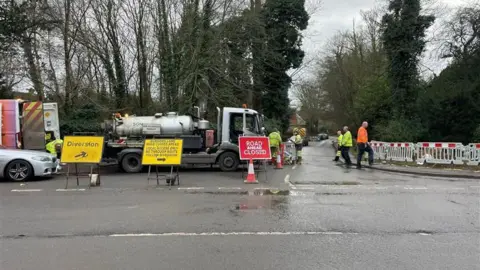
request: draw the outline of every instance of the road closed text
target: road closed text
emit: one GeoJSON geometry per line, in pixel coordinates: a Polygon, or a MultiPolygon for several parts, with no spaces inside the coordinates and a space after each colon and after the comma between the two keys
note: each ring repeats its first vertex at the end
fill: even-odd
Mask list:
{"type": "Polygon", "coordinates": [[[239,137],[239,142],[240,160],[260,160],[271,159],[271,153],[269,141],[268,137],[239,137]]]}

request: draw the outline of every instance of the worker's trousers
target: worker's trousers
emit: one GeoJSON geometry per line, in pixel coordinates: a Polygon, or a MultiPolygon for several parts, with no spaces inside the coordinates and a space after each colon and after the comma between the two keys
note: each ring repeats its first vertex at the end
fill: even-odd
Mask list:
{"type": "Polygon", "coordinates": [[[357,167],[361,167],[361,162],[363,157],[366,151],[368,154],[368,161],[370,165],[373,164],[374,158],[374,154],[373,150],[370,146],[369,144],[361,143],[359,143],[358,146],[357,166],[357,167]]]}
{"type": "Polygon", "coordinates": [[[349,166],[352,164],[350,157],[350,152],[349,154],[350,148],[351,147],[347,147],[343,146],[341,148],[341,153],[346,165],[349,166]]]}

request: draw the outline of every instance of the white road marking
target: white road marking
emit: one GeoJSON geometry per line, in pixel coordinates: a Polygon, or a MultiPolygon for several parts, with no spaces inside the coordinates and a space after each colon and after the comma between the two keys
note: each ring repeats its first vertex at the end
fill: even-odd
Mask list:
{"type": "Polygon", "coordinates": [[[239,187],[218,187],[219,190],[240,190],[243,188],[239,187]]]}
{"type": "Polygon", "coordinates": [[[152,237],[175,236],[237,236],[244,235],[267,236],[278,236],[301,235],[354,235],[358,233],[345,232],[329,231],[294,231],[289,232],[216,232],[194,233],[179,232],[175,233],[147,233],[125,234],[112,234],[108,237],[152,237]]]}
{"type": "Polygon", "coordinates": [[[290,182],[290,176],[288,173],[285,177],[284,182],[289,185],[290,188],[294,190],[298,188],[293,184],[290,182]]]}
{"type": "Polygon", "coordinates": [[[57,192],[62,192],[77,191],[86,191],[86,189],[56,189],[57,192]]]}
{"type": "Polygon", "coordinates": [[[12,189],[11,192],[37,192],[42,191],[42,189],[12,189]]]}
{"type": "Polygon", "coordinates": [[[428,188],[426,187],[404,187],[404,189],[411,190],[425,190],[428,188]]]}
{"type": "Polygon", "coordinates": [[[179,187],[178,190],[200,190],[204,189],[204,187],[179,187]]]}
{"type": "Polygon", "coordinates": [[[298,165],[294,165],[292,168],[292,170],[295,170],[297,166],[298,165]]]}

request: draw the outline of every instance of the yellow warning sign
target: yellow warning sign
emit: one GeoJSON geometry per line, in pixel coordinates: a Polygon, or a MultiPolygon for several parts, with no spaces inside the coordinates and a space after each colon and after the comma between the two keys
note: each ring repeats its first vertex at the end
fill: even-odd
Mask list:
{"type": "Polygon", "coordinates": [[[146,139],[144,145],[142,161],[142,165],[180,165],[182,160],[183,146],[183,139],[146,139]]]}
{"type": "Polygon", "coordinates": [[[62,148],[61,157],[61,163],[86,163],[95,164],[100,163],[102,157],[104,141],[104,137],[100,136],[65,136],[62,148]]]}

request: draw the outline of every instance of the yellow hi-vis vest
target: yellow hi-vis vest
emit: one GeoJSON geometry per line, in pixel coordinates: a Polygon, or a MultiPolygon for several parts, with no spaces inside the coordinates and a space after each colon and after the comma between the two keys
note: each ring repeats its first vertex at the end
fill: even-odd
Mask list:
{"type": "Polygon", "coordinates": [[[59,139],[55,139],[57,140],[54,140],[46,144],[46,150],[50,153],[54,155],[58,154],[56,152],[56,150],[55,145],[58,144],[62,144],[63,142],[63,140],[59,139]]]}

